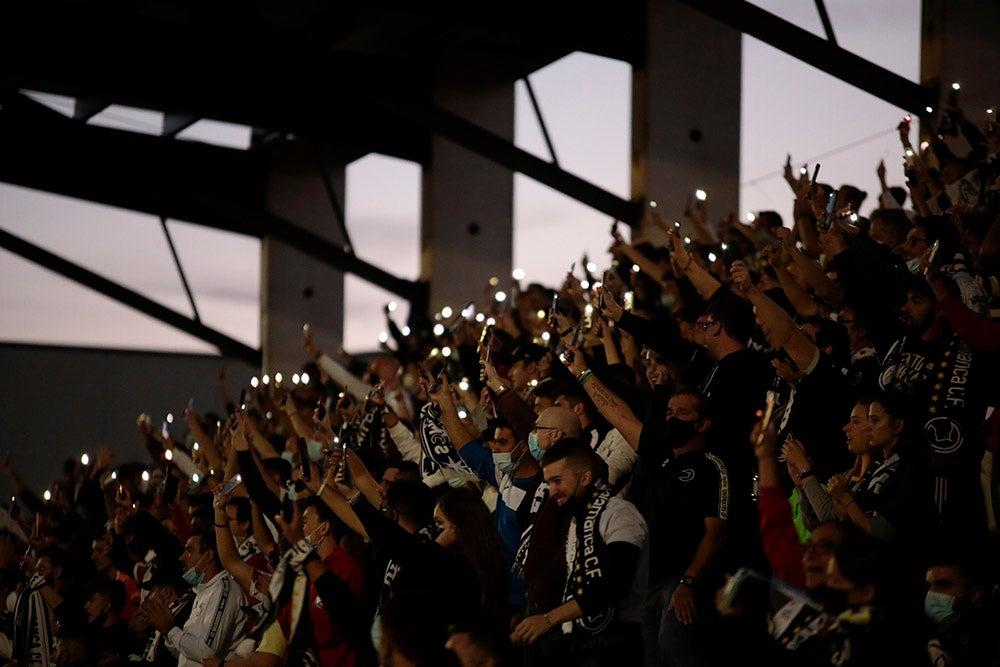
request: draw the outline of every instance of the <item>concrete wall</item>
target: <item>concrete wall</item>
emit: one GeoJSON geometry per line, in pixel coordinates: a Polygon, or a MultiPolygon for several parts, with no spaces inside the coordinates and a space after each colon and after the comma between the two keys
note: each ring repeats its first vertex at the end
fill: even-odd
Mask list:
{"type": "MultiPolygon", "coordinates": [[[[179,414],[192,396],[197,412],[223,412],[223,404],[216,387],[217,374],[224,366],[227,376],[227,388],[234,400],[238,400],[240,389],[257,370],[243,363],[212,356],[3,344],[0,351],[0,456],[10,452],[21,477],[39,493],[60,475],[63,461],[88,452],[92,458],[100,445],[108,444],[116,451],[116,461],[150,461],[135,423],[139,414],[146,411],[158,425],[168,411],[175,413],[174,435],[186,432],[179,414]]],[[[6,507],[12,491],[6,475],[0,475],[0,502],[6,507]]]]}

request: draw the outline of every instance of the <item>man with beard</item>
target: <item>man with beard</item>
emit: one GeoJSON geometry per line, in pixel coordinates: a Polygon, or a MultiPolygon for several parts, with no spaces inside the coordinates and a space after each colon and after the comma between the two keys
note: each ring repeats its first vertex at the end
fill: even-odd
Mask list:
{"type": "Polygon", "coordinates": [[[549,572],[532,567],[535,557],[561,559],[569,568],[569,576],[558,581],[563,590],[555,604],[527,617],[517,625],[510,639],[517,644],[539,644],[546,665],[636,665],[643,660],[640,621],[648,574],[648,531],[646,523],[632,503],[612,495],[601,473],[607,468],[586,442],[577,438],[563,438],[547,449],[541,463],[549,494],[538,520],[553,509],[561,534],[553,541],[538,538],[543,532],[537,522],[527,544],[526,581],[530,591],[532,572],[542,571],[545,577],[549,572]],[[532,549],[542,549],[546,554],[532,553],[532,549]]]}
{"type": "Polygon", "coordinates": [[[979,482],[980,464],[985,448],[982,427],[986,417],[986,396],[982,364],[978,358],[952,329],[942,314],[933,290],[923,277],[914,277],[908,288],[906,301],[899,312],[905,334],[892,345],[884,361],[879,383],[882,388],[902,391],[910,399],[915,414],[925,416],[923,423],[919,424],[934,473],[934,498],[939,520],[937,538],[952,543],[959,541],[973,548],[982,546],[986,537],[985,503],[979,482]]]}

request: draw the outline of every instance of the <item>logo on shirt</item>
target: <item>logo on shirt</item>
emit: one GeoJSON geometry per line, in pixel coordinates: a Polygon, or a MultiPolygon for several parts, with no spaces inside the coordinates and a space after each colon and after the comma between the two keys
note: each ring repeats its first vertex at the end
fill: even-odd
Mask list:
{"type": "Polygon", "coordinates": [[[695,476],[695,470],[692,468],[688,468],[682,470],[679,476],[679,481],[685,482],[689,482],[694,480],[695,476]]]}
{"type": "Polygon", "coordinates": [[[960,449],[964,440],[960,425],[950,418],[941,416],[929,420],[925,425],[926,437],[934,452],[940,454],[950,454],[960,449]]]}

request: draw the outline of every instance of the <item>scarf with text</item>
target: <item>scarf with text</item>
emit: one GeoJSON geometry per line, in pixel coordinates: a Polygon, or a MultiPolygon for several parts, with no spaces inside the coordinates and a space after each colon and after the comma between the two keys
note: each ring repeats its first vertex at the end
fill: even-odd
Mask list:
{"type": "Polygon", "coordinates": [[[460,457],[454,444],[450,441],[447,432],[440,419],[441,414],[440,409],[434,402],[428,402],[421,408],[418,423],[418,433],[422,451],[421,462],[421,471],[424,479],[440,471],[451,471],[469,474],[474,474],[460,457]]]}
{"type": "Polygon", "coordinates": [[[19,658],[16,664],[26,667],[49,667],[53,645],[53,639],[48,608],[40,591],[46,585],[46,581],[40,574],[35,574],[30,580],[25,590],[17,601],[14,618],[15,640],[22,639],[24,644],[15,648],[19,658]]]}
{"type": "MultiPolygon", "coordinates": [[[[581,516],[575,516],[571,522],[566,545],[566,561],[568,573],[563,598],[564,603],[583,594],[587,589],[598,585],[604,576],[601,565],[601,555],[604,545],[599,529],[601,516],[607,508],[611,495],[611,488],[599,483],[591,491],[581,516]]],[[[611,606],[590,615],[577,619],[571,624],[563,624],[563,632],[578,628],[593,635],[606,630],[614,619],[615,608],[611,606]]]]}

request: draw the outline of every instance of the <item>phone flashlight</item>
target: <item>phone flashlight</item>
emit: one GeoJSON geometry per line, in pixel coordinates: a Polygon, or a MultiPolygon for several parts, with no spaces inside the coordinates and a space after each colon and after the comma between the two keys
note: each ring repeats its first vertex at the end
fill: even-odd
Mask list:
{"type": "Polygon", "coordinates": [[[695,197],[700,201],[707,201],[707,192],[702,189],[697,189],[695,192],[695,197]]]}

